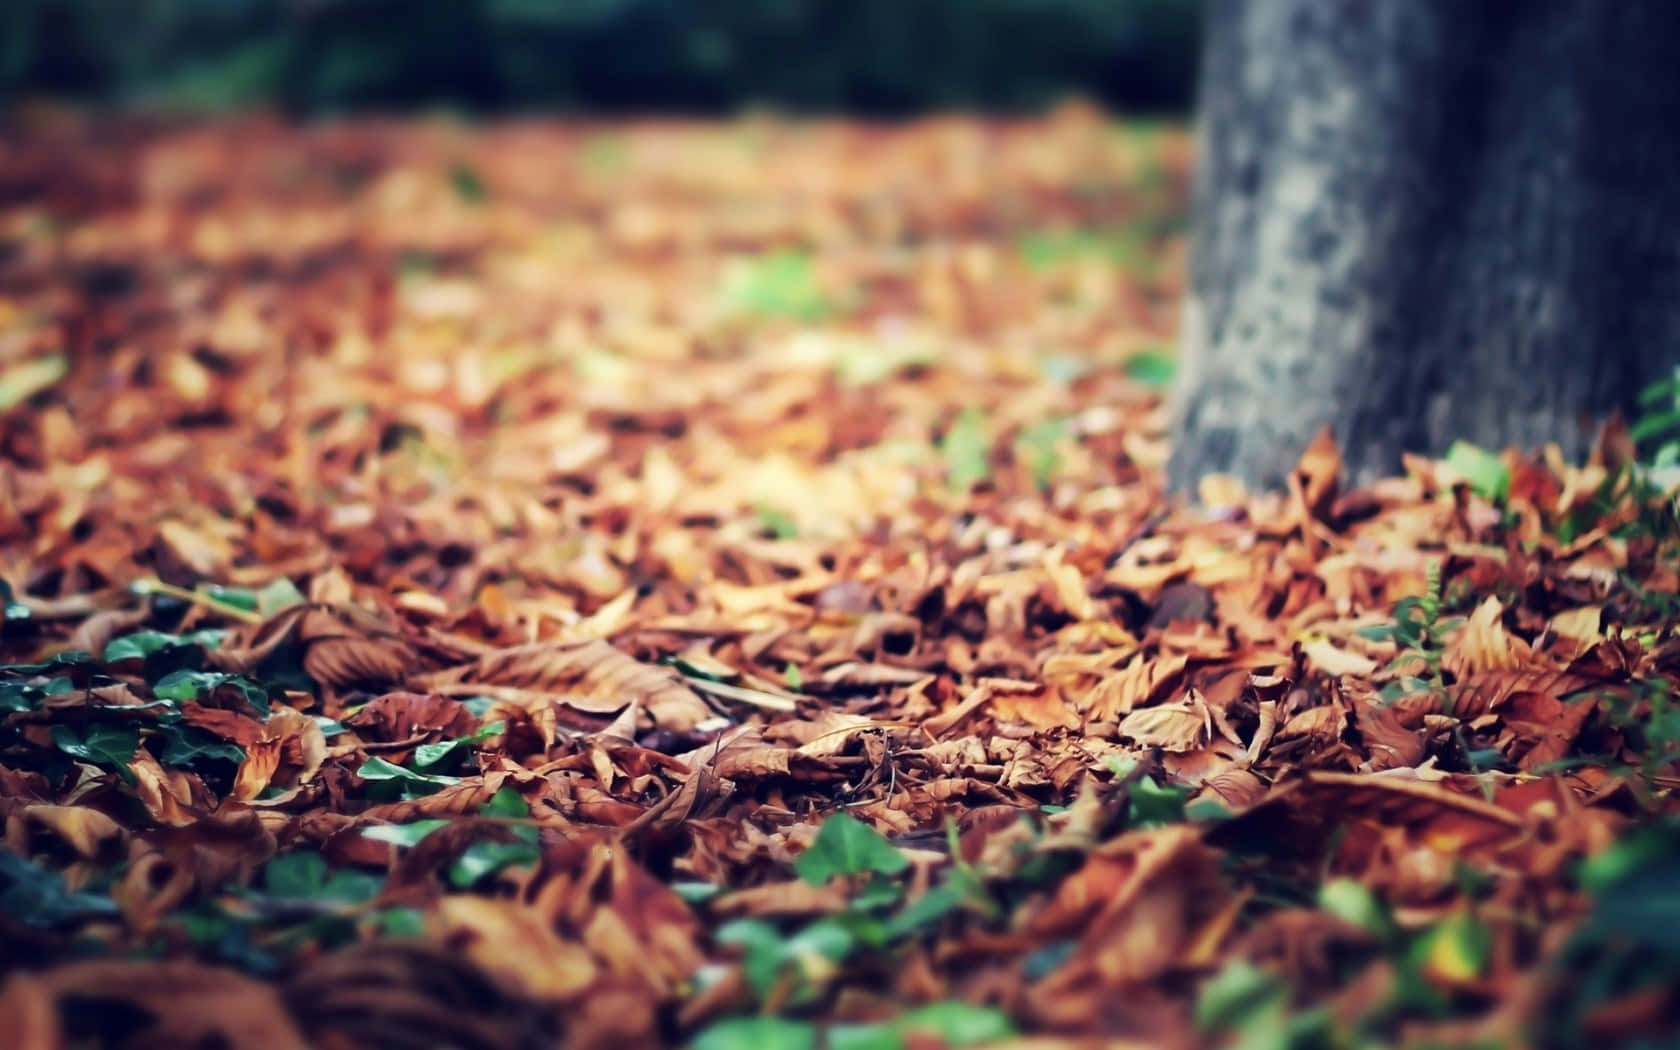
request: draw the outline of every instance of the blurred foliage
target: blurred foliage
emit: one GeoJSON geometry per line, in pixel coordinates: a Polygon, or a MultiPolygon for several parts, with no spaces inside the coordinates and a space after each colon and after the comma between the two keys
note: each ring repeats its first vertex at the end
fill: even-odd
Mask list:
{"type": "Polygon", "coordinates": [[[557,107],[561,108],[718,110],[761,103],[796,109],[845,109],[886,114],[949,106],[1032,107],[1074,92],[1128,108],[1177,110],[1189,104],[1198,29],[1198,0],[607,0],[100,0],[8,0],[0,5],[0,97],[48,94],[100,101],[210,110],[272,101],[306,113],[361,106],[557,107]]]}

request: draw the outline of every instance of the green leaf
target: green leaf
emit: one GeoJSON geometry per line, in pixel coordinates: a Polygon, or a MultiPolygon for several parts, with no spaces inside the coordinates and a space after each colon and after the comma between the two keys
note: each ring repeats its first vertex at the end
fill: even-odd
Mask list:
{"type": "Polygon", "coordinates": [[[377,896],[385,883],[378,875],[346,869],[329,872],[327,859],[309,849],[288,853],[279,853],[262,871],[262,884],[267,895],[283,900],[324,900],[341,904],[360,904],[377,896]]]}
{"type": "Polygon", "coordinates": [[[1161,390],[1170,386],[1176,374],[1176,359],[1167,352],[1158,349],[1142,350],[1128,359],[1124,367],[1126,375],[1140,384],[1152,389],[1161,390]]]}
{"type": "Polygon", "coordinates": [[[485,877],[510,866],[533,863],[541,857],[541,848],[526,842],[481,842],[470,845],[451,865],[447,874],[451,884],[460,890],[469,888],[485,877]]]}
{"type": "Polygon", "coordinates": [[[984,412],[971,406],[958,415],[942,438],[940,446],[945,465],[948,484],[953,491],[964,492],[990,475],[990,439],[987,433],[984,412]]]}
{"type": "Polygon", "coordinates": [[[924,1033],[937,1037],[945,1046],[954,1048],[1013,1038],[1017,1033],[1008,1015],[995,1008],[954,1001],[940,1001],[912,1010],[892,1025],[903,1034],[924,1033]]]}
{"type": "Polygon", "coordinates": [[[840,919],[831,917],[817,920],[779,943],[783,957],[798,963],[802,973],[808,974],[820,970],[824,961],[836,962],[845,958],[857,943],[857,938],[840,919]]]}
{"type": "Polygon", "coordinates": [[[810,847],[795,860],[795,869],[803,880],[812,885],[824,885],[832,876],[869,873],[894,874],[909,867],[909,860],[878,833],[849,814],[841,812],[827,818],[810,847]]]}
{"type": "Polygon", "coordinates": [[[963,902],[963,895],[959,888],[946,883],[928,890],[890,920],[887,927],[888,936],[894,939],[915,933],[931,927],[949,914],[959,909],[963,902]]]}
{"type": "Polygon", "coordinates": [[[1680,428],[1680,408],[1665,412],[1653,413],[1642,416],[1629,430],[1629,437],[1637,443],[1664,433],[1680,428]]]}
{"type": "Polygon", "coordinates": [[[238,764],[244,761],[246,753],[240,746],[194,726],[166,725],[160,727],[159,734],[165,743],[159,760],[164,766],[185,767],[203,761],[220,761],[238,764]]]}
{"type": "Polygon", "coordinates": [[[415,749],[410,763],[416,770],[426,770],[444,760],[457,751],[467,747],[467,742],[459,738],[439,742],[419,745],[415,749]]]}
{"type": "Polygon", "coordinates": [[[1151,777],[1146,775],[1133,782],[1127,791],[1130,805],[1128,826],[1132,828],[1158,827],[1183,821],[1186,801],[1190,792],[1183,788],[1159,785],[1151,777]]]}
{"type": "Polygon", "coordinates": [[[431,794],[441,787],[458,783],[461,778],[449,775],[420,773],[396,765],[378,756],[374,756],[367,759],[357,770],[357,776],[366,781],[377,783],[392,782],[404,788],[431,794]]]}
{"type": "Polygon", "coordinates": [[[30,619],[31,611],[28,605],[16,600],[15,594],[10,584],[4,580],[0,580],[0,618],[6,621],[17,621],[30,619]]]}
{"type": "Polygon", "coordinates": [[[128,783],[134,783],[134,775],[129,768],[139,745],[139,731],[135,726],[94,723],[79,731],[65,725],[54,725],[51,732],[53,743],[60,751],[79,759],[116,772],[128,783]]]}
{"type": "Polygon", "coordinates": [[[848,903],[851,911],[863,913],[877,910],[888,907],[899,902],[903,895],[903,887],[896,881],[878,877],[869,880],[853,895],[848,903]]]}
{"type": "Polygon", "coordinates": [[[1072,939],[1066,939],[1052,942],[1027,954],[1022,961],[1022,975],[1026,980],[1035,981],[1049,975],[1073,957],[1077,949],[1079,941],[1072,939]]]}
{"type": "Polygon", "coordinates": [[[505,731],[505,721],[498,721],[480,727],[468,737],[420,745],[415,749],[410,765],[419,770],[428,770],[456,754],[470,751],[472,746],[505,731]]]}
{"type": "Polygon", "coordinates": [[[1675,956],[1680,954],[1672,936],[1680,911],[1680,824],[1670,821],[1633,833],[1609,849],[1580,864],[1579,877],[1583,887],[1594,897],[1593,910],[1589,923],[1591,931],[1637,946],[1641,951],[1675,956]]]}
{"type": "Polygon", "coordinates": [[[795,538],[798,534],[798,524],[788,513],[769,505],[761,505],[757,511],[760,528],[771,533],[778,539],[786,539],[795,538]]]}
{"type": "Polygon", "coordinates": [[[317,852],[302,850],[275,855],[264,868],[264,888],[271,897],[302,899],[312,897],[325,884],[328,868],[327,861],[317,852]]]}
{"type": "Polygon", "coordinates": [[[215,629],[207,629],[179,636],[153,630],[145,630],[114,639],[104,648],[101,658],[104,663],[114,663],[130,659],[143,659],[170,648],[196,646],[212,650],[219,645],[225,632],[215,629]]]}
{"type": "Polygon", "coordinates": [[[524,818],[530,815],[529,807],[521,794],[515,788],[503,786],[479,810],[480,815],[513,818],[524,818]]]}
{"type": "Polygon", "coordinates": [[[825,1033],[827,1050],[904,1050],[905,1044],[902,1036],[895,1025],[890,1022],[876,1022],[865,1024],[839,1024],[830,1026],[825,1033]]]}
{"type": "Polygon", "coordinates": [[[1499,455],[1475,445],[1462,441],[1455,441],[1449,448],[1444,462],[1456,472],[1464,477],[1475,492],[1491,502],[1502,502],[1507,498],[1510,482],[1510,474],[1499,455]]]}
{"type": "Polygon", "coordinates": [[[1036,486],[1041,490],[1048,489],[1060,464],[1059,444],[1066,435],[1066,427],[1063,421],[1053,419],[1040,421],[1023,428],[1016,441],[1017,456],[1027,465],[1036,486]]]}
{"type": "Polygon", "coordinates": [[[306,598],[298,589],[290,578],[282,575],[256,592],[257,610],[264,618],[269,617],[282,610],[298,605],[305,604],[306,598]]]}
{"type": "Polygon", "coordinates": [[[1426,975],[1449,981],[1467,981],[1478,977],[1485,966],[1491,950],[1492,937],[1487,927],[1466,911],[1459,911],[1448,915],[1420,938],[1413,946],[1408,960],[1426,975]]]}
{"type": "Polygon", "coordinates": [[[1367,886],[1357,880],[1346,878],[1333,878],[1326,882],[1318,891],[1318,905],[1320,909],[1344,921],[1373,933],[1384,934],[1389,930],[1388,917],[1382,904],[1367,886]]]}
{"type": "Polygon", "coordinates": [[[1674,373],[1651,383],[1642,389],[1638,397],[1639,403],[1645,406],[1653,406],[1662,402],[1680,398],[1680,369],[1674,373]]]}
{"type": "Polygon", "coordinates": [[[692,1044],[692,1050],[816,1050],[818,1043],[818,1032],[811,1023],[772,1017],[739,1017],[718,1021],[699,1033],[692,1044]]]}
{"type": "Polygon", "coordinates": [[[681,881],[670,884],[669,888],[679,897],[687,903],[692,904],[703,904],[721,895],[724,891],[723,887],[700,881],[681,881]]]}
{"type": "Polygon", "coordinates": [[[432,818],[401,825],[380,825],[364,828],[361,833],[363,837],[375,841],[387,843],[403,847],[413,847],[434,831],[450,823],[448,819],[432,818]]]}
{"type": "Polygon", "coordinates": [[[1198,995],[1194,1015],[1197,1026],[1205,1031],[1218,1031],[1242,1027],[1270,1005],[1281,1002],[1287,991],[1277,979],[1245,960],[1233,960],[1225,965],[1214,977],[1203,983],[1198,995]]]}
{"type": "Polygon", "coordinates": [[[222,688],[232,688],[260,717],[267,718],[271,708],[267,689],[244,677],[219,672],[179,669],[166,674],[152,686],[153,695],[161,699],[179,702],[195,701],[222,688]]]}
{"type": "Polygon", "coordinates": [[[819,283],[808,255],[798,251],[779,250],[741,261],[730,274],[724,290],[725,301],[733,311],[768,318],[787,318],[808,321],[819,321],[833,309],[819,283]]]}
{"type": "Polygon", "coordinates": [[[68,890],[61,874],[39,867],[0,845],[0,913],[31,927],[48,928],[94,916],[115,915],[118,909],[110,898],[90,892],[68,890]]]}
{"type": "Polygon", "coordinates": [[[473,168],[462,162],[458,162],[451,166],[449,174],[450,183],[457,196],[462,202],[475,205],[484,202],[487,196],[486,188],[481,178],[473,168]]]}
{"type": "Polygon", "coordinates": [[[75,687],[72,679],[67,676],[56,676],[45,681],[26,682],[13,680],[0,681],[0,712],[17,712],[37,709],[47,697],[62,695],[73,691],[75,687]]]}
{"type": "Polygon", "coordinates": [[[757,919],[742,919],[729,922],[719,927],[715,935],[717,942],[724,945],[734,945],[743,948],[742,972],[757,996],[762,998],[769,994],[782,970],[784,959],[781,935],[775,927],[766,921],[757,919]]]}
{"type": "Polygon", "coordinates": [[[370,917],[374,926],[384,934],[391,937],[416,938],[424,934],[424,915],[417,909],[405,907],[381,909],[370,917]]]}

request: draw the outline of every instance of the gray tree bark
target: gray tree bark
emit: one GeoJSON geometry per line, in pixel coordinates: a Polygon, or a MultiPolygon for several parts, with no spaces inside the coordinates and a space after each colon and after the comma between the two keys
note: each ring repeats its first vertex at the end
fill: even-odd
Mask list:
{"type": "Polygon", "coordinates": [[[1632,411],[1638,391],[1680,361],[1680,4],[1672,0],[1207,0],[1191,260],[1169,483],[1182,492],[1206,472],[1232,472],[1252,485],[1280,487],[1310,438],[1329,423],[1356,481],[1396,472],[1402,450],[1439,454],[1457,437],[1493,448],[1557,443],[1577,457],[1612,410],[1632,411]]]}

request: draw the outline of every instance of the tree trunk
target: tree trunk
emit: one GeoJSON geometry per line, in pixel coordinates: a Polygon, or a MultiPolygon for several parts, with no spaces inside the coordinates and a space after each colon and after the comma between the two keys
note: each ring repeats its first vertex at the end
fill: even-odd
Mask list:
{"type": "Polygon", "coordinates": [[[1356,480],[1394,473],[1403,450],[1438,454],[1457,437],[1493,448],[1557,443],[1577,457],[1612,410],[1629,413],[1641,388],[1680,361],[1680,8],[1671,0],[1207,0],[1190,278],[1169,481],[1189,492],[1204,472],[1229,472],[1254,485],[1281,486],[1312,434],[1329,423],[1356,480]]]}

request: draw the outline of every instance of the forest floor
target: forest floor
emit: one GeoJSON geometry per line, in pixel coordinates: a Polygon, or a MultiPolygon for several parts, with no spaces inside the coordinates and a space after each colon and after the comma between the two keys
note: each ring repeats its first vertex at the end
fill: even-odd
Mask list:
{"type": "Polygon", "coordinates": [[[83,1046],[913,1048],[1004,1043],[1038,1046],[1656,1045],[1680,1014],[1676,536],[1673,504],[1641,480],[1625,433],[1608,433],[1590,464],[1462,447],[1367,489],[1344,490],[1327,440],[1307,451],[1288,494],[1256,495],[1211,478],[1196,512],[1162,495],[1163,397],[1183,276],[1187,135],[1072,109],[1024,122],[457,125],[446,122],[150,125],[24,113],[0,140],[0,559],[5,614],[0,649],[0,1045],[33,1050],[83,1046]]]}

